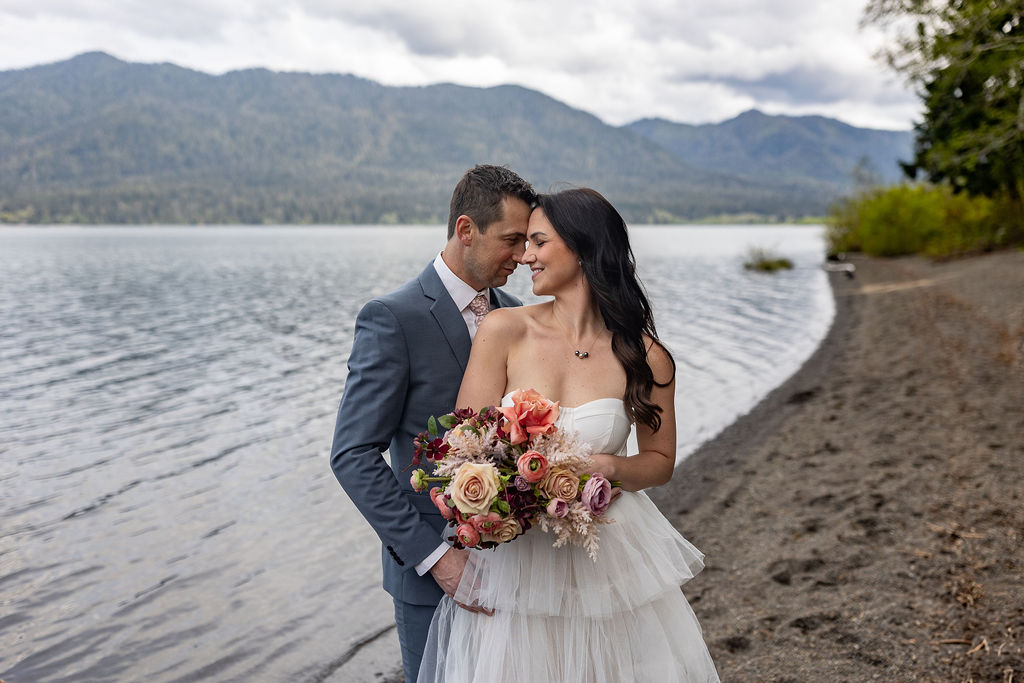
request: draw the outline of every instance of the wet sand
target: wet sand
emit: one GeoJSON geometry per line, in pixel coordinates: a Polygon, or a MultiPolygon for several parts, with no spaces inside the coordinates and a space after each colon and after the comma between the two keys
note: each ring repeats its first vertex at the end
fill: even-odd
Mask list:
{"type": "Polygon", "coordinates": [[[706,570],[684,588],[700,620],[724,681],[1024,681],[1024,372],[1024,252],[1011,251],[937,264],[916,257],[886,260],[855,257],[856,279],[832,274],[838,314],[827,339],[802,369],[750,412],[680,465],[669,485],[651,493],[684,534],[708,555],[706,570]]]}

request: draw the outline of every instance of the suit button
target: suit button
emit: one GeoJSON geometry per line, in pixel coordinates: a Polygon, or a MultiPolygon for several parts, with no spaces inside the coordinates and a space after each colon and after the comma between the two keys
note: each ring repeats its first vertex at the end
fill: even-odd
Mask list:
{"type": "Polygon", "coordinates": [[[386,546],[387,550],[392,557],[399,566],[404,566],[404,562],[400,558],[391,546],[386,546]]]}

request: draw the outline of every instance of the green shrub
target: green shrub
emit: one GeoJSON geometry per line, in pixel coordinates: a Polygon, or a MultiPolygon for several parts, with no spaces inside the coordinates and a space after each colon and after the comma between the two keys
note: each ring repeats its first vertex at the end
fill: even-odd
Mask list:
{"type": "Polygon", "coordinates": [[[992,200],[985,197],[971,197],[962,193],[948,196],[945,201],[942,227],[924,247],[923,251],[930,256],[939,257],[990,250],[997,245],[997,232],[992,220],[992,200]]]}
{"type": "Polygon", "coordinates": [[[1019,203],[1006,199],[994,199],[960,193],[954,194],[948,186],[903,185],[865,190],[850,198],[843,199],[832,207],[827,222],[827,237],[829,252],[861,251],[869,255],[886,256],[921,253],[937,258],[980,252],[1024,242],[1024,220],[1019,203]]]}

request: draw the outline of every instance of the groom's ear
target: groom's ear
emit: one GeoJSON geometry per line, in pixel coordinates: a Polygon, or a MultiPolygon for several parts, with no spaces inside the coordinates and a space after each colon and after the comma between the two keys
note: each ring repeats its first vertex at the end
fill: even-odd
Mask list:
{"type": "Polygon", "coordinates": [[[455,235],[464,246],[470,246],[477,231],[474,221],[468,216],[462,214],[457,218],[454,231],[455,235]]]}

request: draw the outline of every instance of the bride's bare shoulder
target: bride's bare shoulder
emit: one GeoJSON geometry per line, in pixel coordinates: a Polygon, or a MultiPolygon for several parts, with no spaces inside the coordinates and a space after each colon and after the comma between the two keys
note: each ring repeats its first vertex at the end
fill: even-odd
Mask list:
{"type": "Polygon", "coordinates": [[[482,332],[489,334],[521,334],[537,323],[538,317],[544,304],[535,304],[526,306],[512,307],[505,307],[493,310],[487,315],[481,323],[478,334],[482,332]]]}
{"type": "Polygon", "coordinates": [[[477,338],[483,340],[501,341],[507,344],[511,340],[520,338],[526,329],[529,323],[523,315],[521,309],[526,307],[504,307],[493,310],[487,314],[478,327],[477,338]]]}

